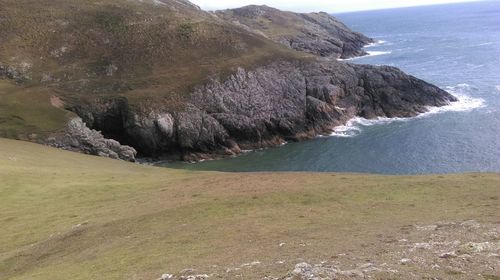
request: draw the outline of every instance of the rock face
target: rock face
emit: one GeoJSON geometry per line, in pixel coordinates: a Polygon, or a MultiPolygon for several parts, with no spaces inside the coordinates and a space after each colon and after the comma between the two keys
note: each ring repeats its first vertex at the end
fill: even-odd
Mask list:
{"type": "Polygon", "coordinates": [[[67,133],[47,140],[47,144],[63,149],[82,152],[88,154],[130,161],[134,161],[137,154],[136,150],[132,147],[121,145],[118,141],[111,139],[107,139],[99,132],[88,128],[81,118],[74,118],[68,122],[67,129],[66,128],[67,133]]]}
{"type": "Polygon", "coordinates": [[[305,52],[324,57],[344,58],[367,55],[363,48],[367,44],[375,42],[372,39],[351,30],[345,25],[334,17],[324,12],[303,14],[282,11],[266,6],[257,6],[253,5],[240,8],[215,12],[219,17],[245,27],[249,30],[263,35],[279,43],[296,50],[305,52]]]}
{"type": "Polygon", "coordinates": [[[428,106],[442,106],[456,100],[453,96],[438,88],[414,77],[405,74],[396,68],[385,66],[381,67],[362,65],[354,65],[333,61],[296,62],[284,62],[276,63],[250,71],[240,68],[225,81],[214,79],[194,91],[185,110],[178,112],[163,111],[159,108],[143,113],[129,109],[125,100],[96,100],[92,103],[73,109],[92,127],[102,131],[106,135],[133,146],[141,153],[148,156],[169,155],[179,156],[185,160],[194,160],[236,154],[242,149],[260,148],[278,145],[286,141],[294,141],[311,138],[317,135],[330,133],[333,127],[344,123],[352,117],[359,116],[367,118],[384,117],[410,117],[426,111],[428,106]]]}

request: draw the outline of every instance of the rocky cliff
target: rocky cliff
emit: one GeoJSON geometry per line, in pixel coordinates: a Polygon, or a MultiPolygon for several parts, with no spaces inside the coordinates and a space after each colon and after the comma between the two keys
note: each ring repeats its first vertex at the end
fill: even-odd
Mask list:
{"type": "Polygon", "coordinates": [[[314,137],[319,134],[329,134],[334,126],[340,125],[356,115],[367,118],[384,117],[410,117],[426,111],[428,106],[443,106],[456,99],[442,90],[421,80],[405,74],[396,68],[384,66],[352,65],[333,61],[295,62],[275,62],[251,71],[240,68],[226,80],[214,79],[194,90],[184,111],[176,112],[159,108],[141,113],[130,108],[125,99],[105,100],[97,99],[86,105],[72,108],[91,126],[122,142],[133,146],[145,156],[172,155],[185,160],[195,160],[237,154],[243,149],[251,149],[275,146],[287,141],[297,141],[314,137]]]}
{"type": "Polygon", "coordinates": [[[362,34],[352,31],[345,25],[334,17],[324,12],[303,14],[283,11],[266,6],[260,6],[253,5],[240,8],[226,10],[215,12],[218,16],[233,23],[244,27],[248,30],[262,35],[274,41],[296,50],[305,52],[324,57],[342,58],[342,59],[365,55],[364,46],[375,41],[362,34]]]}
{"type": "Polygon", "coordinates": [[[352,117],[410,117],[426,111],[428,106],[442,106],[454,101],[454,97],[436,87],[394,68],[347,64],[330,58],[362,55],[361,47],[371,39],[353,32],[333,18],[323,13],[305,15],[282,12],[271,8],[255,6],[213,14],[205,12],[186,1],[163,0],[147,1],[106,0],[99,1],[57,0],[32,2],[25,0],[0,0],[0,40],[0,77],[15,85],[18,93],[27,90],[34,95],[10,93],[10,102],[1,106],[17,106],[15,110],[0,110],[0,135],[12,135],[12,126],[18,131],[30,131],[30,140],[76,151],[133,161],[137,153],[142,156],[192,160],[239,154],[241,150],[274,146],[287,141],[297,141],[329,133],[334,126],[342,124],[352,117]],[[69,111],[65,123],[56,123],[63,117],[45,119],[45,115],[30,116],[33,100],[45,100],[50,108],[69,111]],[[268,34],[254,26],[255,20],[269,23],[268,34]],[[289,48],[275,42],[283,43],[283,37],[290,41],[289,48]],[[48,132],[46,127],[66,127],[48,132]]]}

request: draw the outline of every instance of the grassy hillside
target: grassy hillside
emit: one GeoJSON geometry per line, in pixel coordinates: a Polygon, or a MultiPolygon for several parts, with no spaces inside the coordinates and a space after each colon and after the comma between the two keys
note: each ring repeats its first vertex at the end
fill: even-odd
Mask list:
{"type": "Polygon", "coordinates": [[[13,67],[29,79],[31,83],[49,85],[60,89],[62,94],[75,93],[84,95],[101,94],[124,94],[128,97],[142,100],[146,97],[158,99],[184,94],[194,85],[210,76],[232,71],[236,66],[251,67],[274,59],[295,57],[294,53],[283,49],[270,41],[227,23],[203,11],[186,1],[168,0],[156,1],[106,0],[102,1],[63,0],[37,1],[1,0],[0,21],[0,63],[13,67]]]}
{"type": "MultiPolygon", "coordinates": [[[[17,0],[0,0],[0,80],[3,71],[8,70],[7,77],[17,82],[17,89],[11,86],[11,98],[17,99],[16,110],[2,99],[1,126],[3,136],[23,138],[25,134],[41,134],[48,128],[36,125],[26,130],[11,129],[12,125],[18,127],[17,114],[11,110],[29,111],[33,109],[24,87],[37,87],[37,91],[47,91],[61,98],[67,107],[101,96],[123,96],[127,98],[131,106],[152,108],[158,106],[172,110],[183,109],[185,96],[196,86],[213,76],[224,77],[239,67],[253,68],[278,59],[296,59],[305,55],[284,49],[271,41],[223,21],[184,0],[101,0],[97,1],[75,0],[45,0],[39,1],[17,0]]],[[[45,114],[39,114],[40,121],[49,124],[50,129],[63,126],[66,119],[53,116],[60,114],[59,109],[48,106],[45,114]]],[[[6,82],[1,82],[0,91],[4,91],[6,82]]]]}
{"type": "Polygon", "coordinates": [[[28,140],[35,140],[41,136],[45,136],[50,133],[61,129],[72,114],[62,108],[58,108],[58,100],[55,96],[53,91],[43,87],[22,87],[6,80],[0,80],[0,137],[17,138],[28,140]]]}
{"type": "Polygon", "coordinates": [[[325,57],[345,58],[366,55],[362,48],[374,40],[352,30],[332,16],[324,12],[302,14],[284,11],[266,6],[249,5],[244,7],[219,11],[216,12],[219,17],[262,35],[274,41],[296,50],[325,57]]]}
{"type": "MultiPolygon", "coordinates": [[[[22,142],[0,139],[0,279],[156,279],[164,273],[174,273],[190,267],[202,274],[218,273],[213,279],[262,279],[265,275],[282,276],[298,262],[335,261],[346,269],[368,261],[395,266],[399,274],[379,271],[372,275],[378,279],[396,278],[412,273],[459,279],[473,279],[468,276],[483,273],[489,279],[500,272],[474,262],[464,275],[445,265],[439,270],[429,271],[421,263],[399,264],[399,259],[412,257],[391,254],[404,249],[397,240],[422,238],[426,242],[441,231],[428,232],[417,230],[419,225],[460,223],[473,218],[480,226],[458,238],[456,229],[448,232],[453,240],[490,238],[491,244],[498,244],[499,237],[492,237],[491,233],[498,228],[499,214],[500,174],[437,175],[416,177],[360,175],[353,174],[265,173],[248,174],[182,171],[144,166],[73,153],[22,142]],[[477,229],[485,230],[485,234],[474,235],[477,229]]],[[[436,257],[436,263],[452,261],[436,257]]]]}

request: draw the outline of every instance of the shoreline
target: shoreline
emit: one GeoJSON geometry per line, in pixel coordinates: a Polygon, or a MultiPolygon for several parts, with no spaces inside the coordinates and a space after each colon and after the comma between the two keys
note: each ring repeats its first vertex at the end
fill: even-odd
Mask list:
{"type": "MultiPolygon", "coordinates": [[[[372,119],[368,119],[357,116],[347,121],[346,124],[335,127],[334,130],[330,136],[335,137],[353,137],[358,135],[362,132],[360,127],[366,126],[381,125],[396,122],[403,122],[428,117],[437,114],[452,112],[465,112],[485,107],[486,103],[484,99],[471,97],[467,95],[454,92],[450,93],[459,100],[457,101],[441,107],[431,106],[428,107],[428,111],[419,114],[413,117],[404,118],[398,117],[391,118],[385,117],[380,117],[372,119]],[[349,132],[360,132],[356,134],[345,134],[349,132]]],[[[448,88],[447,86],[447,91],[452,91],[448,88]]]]}
{"type": "MultiPolygon", "coordinates": [[[[451,94],[459,100],[441,107],[431,106],[427,107],[428,111],[424,112],[412,117],[396,117],[392,118],[384,117],[380,117],[372,119],[368,119],[356,116],[346,121],[345,124],[334,127],[330,134],[318,134],[310,139],[330,137],[352,138],[362,133],[362,127],[389,124],[395,122],[404,122],[427,117],[438,114],[450,112],[465,112],[485,107],[486,103],[483,99],[471,97],[457,92],[453,89],[459,87],[470,87],[466,84],[460,84],[454,87],[445,87],[445,90],[450,91],[451,94]]],[[[139,158],[137,163],[148,165],[164,167],[161,164],[181,163],[194,164],[210,161],[221,160],[242,156],[249,153],[270,149],[279,148],[290,143],[286,141],[279,145],[264,147],[256,149],[247,149],[243,150],[238,154],[225,156],[217,155],[210,158],[205,158],[194,161],[170,160],[153,160],[150,158],[139,158]]]]}
{"type": "Polygon", "coordinates": [[[392,51],[369,51],[365,49],[375,47],[388,43],[384,40],[377,40],[377,41],[363,46],[362,50],[363,50],[367,53],[364,55],[356,56],[348,58],[343,58],[345,59],[339,58],[336,60],[341,61],[348,61],[355,60],[361,58],[376,56],[388,54],[392,54],[392,51]]]}

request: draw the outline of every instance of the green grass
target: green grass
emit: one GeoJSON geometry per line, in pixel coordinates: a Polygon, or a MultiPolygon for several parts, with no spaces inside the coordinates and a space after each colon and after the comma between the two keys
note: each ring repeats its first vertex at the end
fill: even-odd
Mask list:
{"type": "MultiPolygon", "coordinates": [[[[353,174],[267,173],[226,173],[185,171],[151,167],[67,152],[24,142],[0,139],[0,275],[1,279],[155,279],[165,272],[174,272],[191,267],[203,270],[231,267],[258,260],[264,263],[274,263],[279,260],[295,260],[299,258],[317,260],[328,258],[332,253],[353,250],[376,241],[379,235],[390,235],[407,225],[418,223],[426,224],[444,220],[476,219],[483,221],[496,221],[499,217],[499,206],[491,201],[500,192],[500,174],[480,174],[416,176],[382,176],[353,174]],[[287,243],[283,249],[278,248],[279,243],[287,243]]],[[[249,270],[243,272],[243,279],[258,279],[269,272],[249,270]]],[[[283,267],[275,267],[273,273],[284,274],[283,267]]]]}
{"type": "Polygon", "coordinates": [[[50,133],[54,132],[63,128],[70,115],[67,111],[54,107],[49,100],[53,93],[44,88],[36,87],[33,88],[17,86],[5,80],[0,80],[0,137],[17,138],[35,140],[40,137],[43,137],[50,133]]]}

